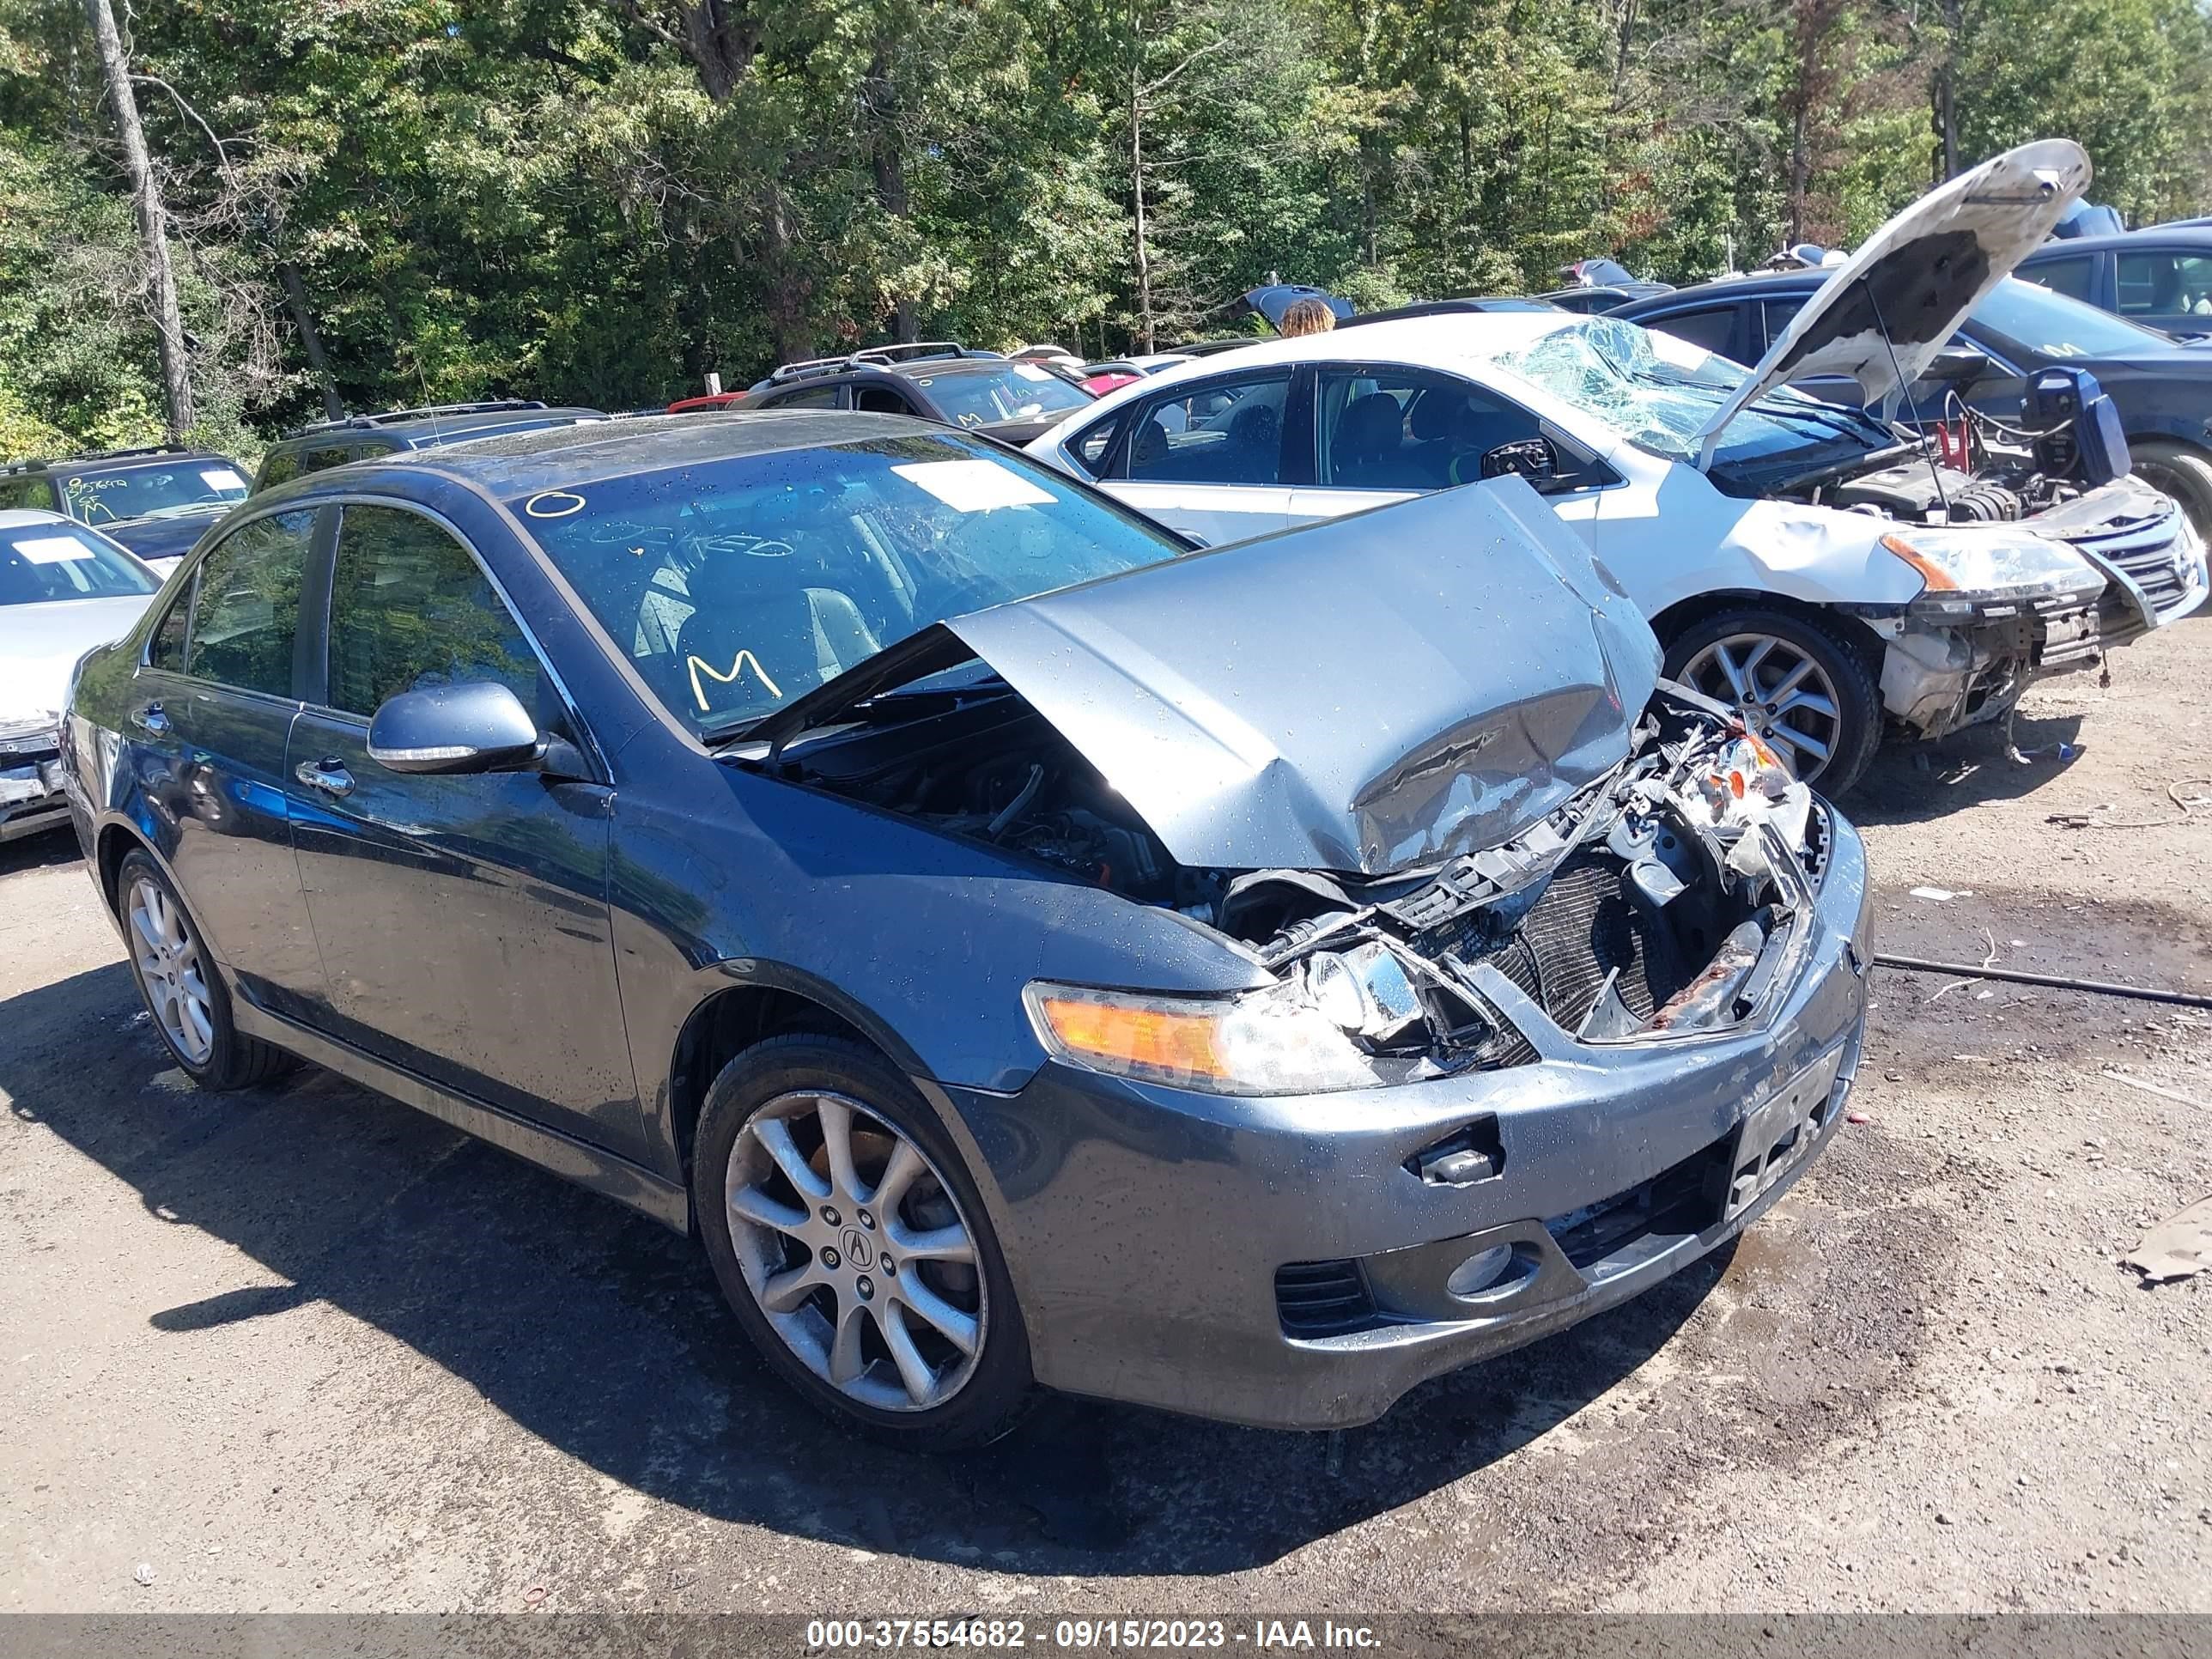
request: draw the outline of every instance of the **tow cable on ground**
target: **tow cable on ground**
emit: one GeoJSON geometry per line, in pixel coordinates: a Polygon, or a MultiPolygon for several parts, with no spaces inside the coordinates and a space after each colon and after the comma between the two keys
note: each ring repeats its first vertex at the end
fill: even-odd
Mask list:
{"type": "Polygon", "coordinates": [[[1874,965],[1901,971],[1983,980],[1994,980],[2078,991],[2088,994],[2212,1009],[2212,996],[2157,988],[2139,987],[2063,975],[2047,975],[1982,965],[1955,963],[1878,952],[1873,957],[1874,965]]]}

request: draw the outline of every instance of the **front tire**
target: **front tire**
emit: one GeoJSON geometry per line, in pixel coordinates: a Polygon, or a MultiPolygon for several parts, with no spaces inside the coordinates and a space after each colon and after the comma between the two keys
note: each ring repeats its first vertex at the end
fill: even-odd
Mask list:
{"type": "Polygon", "coordinates": [[[273,1080],[295,1063],[286,1052],[238,1031],[222,977],[173,884],[147,853],[136,849],[123,859],[118,872],[116,896],[131,970],[159,1035],[181,1069],[210,1091],[228,1092],[273,1080]]]}
{"type": "Polygon", "coordinates": [[[1881,734],[1881,703],[1873,676],[1857,651],[1828,624],[1789,611],[1754,605],[1734,605],[1700,619],[1668,642],[1663,667],[1666,675],[1735,708],[1748,729],[1766,741],[1797,779],[1833,798],[1855,784],[1871,760],[1881,734]]]}
{"type": "Polygon", "coordinates": [[[2160,440],[2142,440],[2130,445],[2132,468],[2146,482],[2179,501],[2201,538],[2212,542],[2212,458],[2181,444],[2160,440]]]}
{"type": "Polygon", "coordinates": [[[943,1124],[908,1079],[872,1050],[832,1037],[795,1034],[768,1040],[729,1061],[709,1090],[694,1148],[691,1191],[700,1232],[715,1275],[741,1326],[773,1368],[812,1404],[836,1419],[908,1449],[947,1451],[982,1445],[1011,1430],[1034,1395],[1025,1334],[1008,1271],[978,1191],[943,1124]]]}

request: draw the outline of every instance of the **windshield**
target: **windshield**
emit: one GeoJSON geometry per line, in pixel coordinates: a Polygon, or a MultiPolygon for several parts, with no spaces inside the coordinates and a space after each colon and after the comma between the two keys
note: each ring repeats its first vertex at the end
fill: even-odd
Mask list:
{"type": "Polygon", "coordinates": [[[1000,603],[1159,562],[1184,550],[1170,534],[990,441],[946,433],[768,453],[542,492],[512,504],[519,517],[665,707],[704,736],[721,736],[771,712],[926,626],[1000,603]]]}
{"type": "Polygon", "coordinates": [[[235,464],[218,456],[189,457],[157,465],[136,465],[108,471],[88,469],[61,475],[65,510],[75,519],[96,526],[137,518],[171,516],[222,507],[246,499],[248,483],[235,464]]]}
{"type": "Polygon", "coordinates": [[[2024,279],[2008,278],[2000,283],[1971,313],[1971,323],[2027,352],[2053,359],[2149,355],[2181,349],[2172,338],[2024,279]]]}
{"type": "Polygon", "coordinates": [[[88,599],[151,594],[159,582],[137,561],[101,538],[64,524],[47,522],[0,530],[0,607],[88,599]]]}
{"type": "Polygon", "coordinates": [[[1030,418],[1077,408],[1091,401],[1082,389],[1042,368],[1025,363],[1010,363],[988,371],[914,376],[915,385],[925,389],[950,420],[961,426],[972,427],[1000,421],[1030,418]]]}
{"type": "MultiPolygon", "coordinates": [[[[1599,420],[1637,446],[1671,459],[1695,460],[1698,434],[1724,398],[1747,378],[1743,367],[1668,335],[1608,316],[1579,319],[1495,357],[1497,363],[1599,420]]],[[[1887,429],[1865,415],[1781,388],[1751,402],[1724,428],[1715,453],[1716,465],[1763,462],[1787,455],[1808,461],[1834,454],[1873,452],[1896,441],[1887,429]]]]}

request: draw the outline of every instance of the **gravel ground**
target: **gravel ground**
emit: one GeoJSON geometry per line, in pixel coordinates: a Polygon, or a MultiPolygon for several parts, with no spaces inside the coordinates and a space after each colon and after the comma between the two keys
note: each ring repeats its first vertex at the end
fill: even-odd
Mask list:
{"type": "MultiPolygon", "coordinates": [[[[2212,1191],[2212,1019],[2133,1001],[1882,974],[1853,1123],[1794,1193],[1735,1247],[1628,1306],[1523,1352],[1422,1388],[1378,1425],[1329,1437],[1266,1434],[1076,1402],[1055,1402],[1009,1443],[964,1464],[896,1456],[829,1431],[764,1374],[681,1240],[396,1105],[311,1072],[272,1091],[205,1096],[167,1065],[66,836],[0,854],[0,1609],[932,1612],[1604,1609],[2212,1610],[2212,1276],[2148,1290],[2119,1262],[2148,1224],[2212,1191]]],[[[2212,681],[2212,619],[2197,618],[2124,653],[2109,690],[2082,676],[2035,693],[2019,722],[2022,746],[2079,741],[2078,761],[2013,765],[1988,733],[1886,761],[1846,809],[1868,829],[1887,950],[2212,990],[2207,817],[2146,829],[2068,829],[2052,813],[2175,818],[2166,783],[2212,771],[2202,690],[2212,681]]]]}

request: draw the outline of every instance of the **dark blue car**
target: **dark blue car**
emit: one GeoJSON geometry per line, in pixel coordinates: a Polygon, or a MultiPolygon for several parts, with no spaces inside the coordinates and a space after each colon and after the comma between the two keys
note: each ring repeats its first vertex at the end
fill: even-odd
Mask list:
{"type": "Polygon", "coordinates": [[[1693,695],[1657,683],[1658,645],[1612,578],[1518,477],[1202,554],[1076,483],[981,439],[905,417],[799,411],[571,426],[356,462],[258,495],[200,545],[140,626],[78,665],[61,768],[77,834],[164,1042],[204,1087],[265,1084],[304,1056],[698,1237],[744,1330],[795,1388],[843,1418],[909,1443],[974,1444],[1006,1429],[1037,1384],[1255,1423],[1316,1427],[1371,1419],[1418,1381],[1583,1319],[1698,1260],[1769,1206],[1834,1130],[1861,1051],[1868,896],[1857,836],[1693,695]]]}
{"type": "MultiPolygon", "coordinates": [[[[1966,372],[1949,380],[1930,376],[1912,388],[1906,419],[1940,419],[1953,386],[1975,408],[2017,423],[2028,378],[2046,367],[2075,367],[2091,371],[2120,414],[2135,469],[2147,481],[2183,504],[2199,535],[2212,539],[2212,346],[2188,343],[2038,285],[2043,273],[2030,268],[2046,257],[2066,258],[2087,243],[2058,242],[2022,264],[2039,282],[2007,277],[1977,304],[1953,342],[1983,356],[1979,365],[1957,360],[1937,367],[1966,372]]],[[[1623,306],[1610,314],[1658,329],[1742,363],[1757,363],[1788,323],[1828,279],[1828,273],[1812,271],[1712,282],[1623,306]]],[[[1856,403],[1856,387],[1850,380],[1798,381],[1800,390],[1856,403]]]]}
{"type": "Polygon", "coordinates": [[[2143,325],[2182,337],[2212,335],[2212,226],[2171,225],[2111,234],[2089,235],[2049,244],[2026,258],[2016,269],[2021,277],[2143,325]]]}

